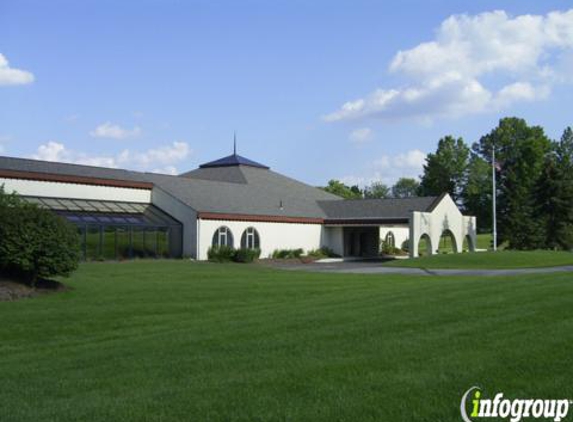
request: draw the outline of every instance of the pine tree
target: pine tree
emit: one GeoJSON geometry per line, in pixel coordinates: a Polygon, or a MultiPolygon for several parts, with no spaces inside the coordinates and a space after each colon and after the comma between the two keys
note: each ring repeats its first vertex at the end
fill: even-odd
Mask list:
{"type": "Polygon", "coordinates": [[[545,162],[545,158],[551,149],[551,143],[540,126],[529,127],[524,119],[514,118],[505,118],[500,120],[499,125],[487,135],[483,136],[478,143],[474,144],[473,150],[491,165],[491,152],[495,147],[497,163],[502,167],[497,173],[498,187],[498,232],[500,241],[508,241],[511,248],[520,249],[530,249],[538,247],[544,243],[544,224],[537,219],[537,212],[536,187],[539,182],[545,162]]]}
{"type": "Polygon", "coordinates": [[[423,196],[437,196],[447,191],[457,203],[461,194],[470,150],[461,137],[457,139],[451,136],[447,136],[439,140],[438,147],[435,153],[428,154],[420,186],[420,194],[423,196]]]}
{"type": "Polygon", "coordinates": [[[462,199],[464,212],[468,214],[476,217],[479,230],[483,231],[492,229],[492,178],[491,165],[486,161],[476,154],[472,154],[467,169],[466,180],[462,192],[462,199]]]}
{"type": "Polygon", "coordinates": [[[573,202],[573,136],[567,130],[560,142],[553,144],[552,153],[547,156],[544,168],[536,189],[536,197],[537,205],[536,212],[538,221],[542,222],[544,226],[544,247],[552,249],[571,249],[573,245],[573,210],[571,206],[573,202]]]}

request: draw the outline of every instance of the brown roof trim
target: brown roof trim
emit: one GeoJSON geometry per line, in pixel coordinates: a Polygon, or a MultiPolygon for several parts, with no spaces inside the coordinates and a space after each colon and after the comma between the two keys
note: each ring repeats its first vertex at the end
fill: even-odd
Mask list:
{"type": "Polygon", "coordinates": [[[282,216],[258,215],[240,214],[233,214],[209,212],[198,212],[198,218],[208,220],[219,220],[242,221],[265,222],[291,223],[306,224],[321,224],[325,221],[321,218],[296,217],[282,216]]]}
{"type": "Polygon", "coordinates": [[[0,169],[0,177],[30,180],[55,182],[105,186],[141,189],[153,189],[153,184],[148,182],[130,181],[110,179],[96,178],[84,176],[76,176],[45,173],[32,172],[12,170],[0,169]]]}

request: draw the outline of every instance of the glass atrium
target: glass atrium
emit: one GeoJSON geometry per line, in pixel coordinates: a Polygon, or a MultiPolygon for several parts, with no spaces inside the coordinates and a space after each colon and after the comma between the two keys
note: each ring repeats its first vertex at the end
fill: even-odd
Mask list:
{"type": "Polygon", "coordinates": [[[181,257],[182,235],[182,227],[180,223],[156,207],[150,204],[127,202],[37,197],[26,196],[22,198],[39,206],[52,210],[77,226],[82,240],[82,252],[84,260],[119,260],[137,258],[168,258],[181,257]]]}

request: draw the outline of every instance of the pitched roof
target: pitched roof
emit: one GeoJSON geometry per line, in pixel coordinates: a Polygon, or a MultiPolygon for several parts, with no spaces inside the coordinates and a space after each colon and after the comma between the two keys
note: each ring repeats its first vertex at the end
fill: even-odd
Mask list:
{"type": "Polygon", "coordinates": [[[341,200],[341,198],[314,187],[305,184],[267,169],[248,166],[240,166],[231,172],[226,168],[204,168],[188,173],[181,177],[176,177],[154,174],[146,174],[147,180],[151,181],[158,187],[166,191],[197,211],[204,212],[269,216],[324,218],[325,214],[317,202],[323,200],[341,200]]]}
{"type": "Polygon", "coordinates": [[[184,173],[178,176],[184,178],[216,181],[245,184],[247,181],[242,171],[242,166],[225,166],[223,167],[217,167],[201,168],[184,173]]]}
{"type": "Polygon", "coordinates": [[[372,219],[376,218],[383,219],[408,219],[411,211],[428,211],[439,197],[431,197],[394,198],[380,199],[362,199],[338,201],[318,201],[321,207],[325,213],[328,219],[336,220],[353,219],[372,219]]]}
{"type": "Polygon", "coordinates": [[[340,200],[339,197],[272,171],[267,168],[244,165],[200,168],[179,176],[174,176],[117,169],[53,162],[7,157],[0,157],[0,169],[50,174],[91,177],[100,179],[137,181],[152,183],[155,187],[165,191],[196,211],[221,213],[316,218],[324,218],[324,213],[317,200],[340,200]]]}
{"type": "Polygon", "coordinates": [[[142,173],[138,172],[121,169],[100,167],[56,162],[0,156],[0,169],[36,173],[41,173],[73,176],[90,177],[100,179],[132,181],[146,181],[141,177],[142,173]]]}
{"type": "Polygon", "coordinates": [[[428,211],[440,198],[432,197],[393,199],[370,199],[346,200],[322,190],[277,173],[262,165],[256,166],[244,164],[202,167],[178,176],[174,176],[117,169],[53,162],[7,157],[0,157],[0,170],[7,170],[54,175],[63,175],[88,178],[152,183],[155,188],[163,190],[197,212],[262,216],[295,217],[335,220],[384,219],[408,219],[411,211],[428,211]]]}

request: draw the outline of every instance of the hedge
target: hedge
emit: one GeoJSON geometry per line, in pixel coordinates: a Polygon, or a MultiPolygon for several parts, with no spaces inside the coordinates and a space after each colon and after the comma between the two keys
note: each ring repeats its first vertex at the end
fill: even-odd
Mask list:
{"type": "Polygon", "coordinates": [[[220,246],[210,247],[207,254],[209,261],[218,262],[228,262],[233,261],[235,262],[246,263],[252,262],[260,257],[260,249],[255,249],[245,248],[235,249],[231,247],[222,245],[220,246]]]}

